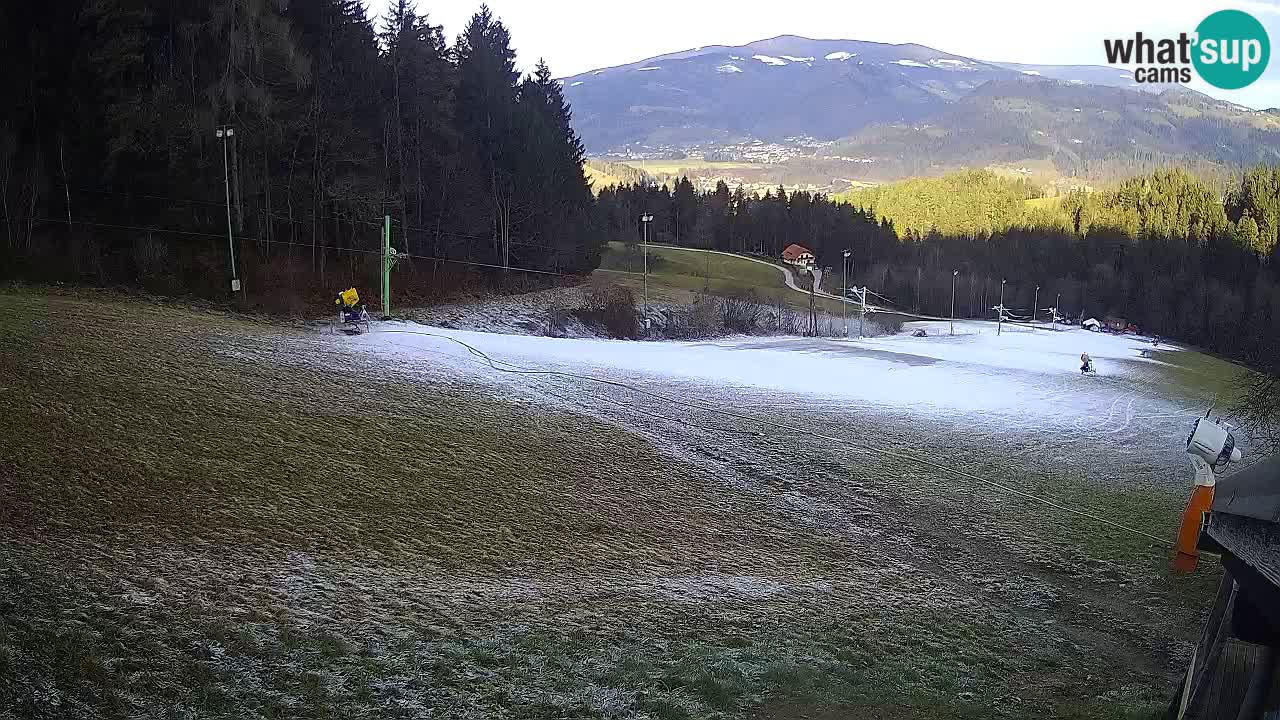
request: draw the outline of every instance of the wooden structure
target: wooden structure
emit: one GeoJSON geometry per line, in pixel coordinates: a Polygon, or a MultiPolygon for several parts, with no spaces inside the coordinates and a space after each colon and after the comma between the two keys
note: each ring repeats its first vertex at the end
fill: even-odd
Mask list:
{"type": "Polygon", "coordinates": [[[1277,672],[1277,661],[1280,657],[1280,456],[1275,456],[1218,482],[1213,503],[1200,532],[1199,549],[1220,554],[1225,573],[1209,616],[1193,654],[1188,671],[1166,717],[1170,720],[1203,720],[1223,718],[1230,720],[1269,720],[1280,717],[1280,676],[1277,672]]]}

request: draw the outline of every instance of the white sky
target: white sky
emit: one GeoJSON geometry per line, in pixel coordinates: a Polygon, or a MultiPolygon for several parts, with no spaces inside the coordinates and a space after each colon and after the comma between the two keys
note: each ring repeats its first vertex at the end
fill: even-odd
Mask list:
{"type": "MultiPolygon", "coordinates": [[[[1228,8],[1249,11],[1267,27],[1273,56],[1263,77],[1244,90],[1224,91],[1196,82],[1192,87],[1218,97],[1260,109],[1280,104],[1280,0],[1073,0],[1067,4],[1030,0],[874,0],[737,0],[729,3],[722,0],[488,0],[489,7],[510,29],[521,69],[529,70],[541,56],[559,78],[598,68],[630,63],[660,54],[706,45],[738,45],[783,34],[822,38],[922,44],[944,51],[985,60],[1049,64],[1105,64],[1103,38],[1131,37],[1136,30],[1157,38],[1190,31],[1209,13],[1228,8]]],[[[418,10],[443,29],[451,43],[480,4],[479,0],[418,0],[418,10]]],[[[391,0],[366,0],[371,15],[381,15],[391,0]]]]}

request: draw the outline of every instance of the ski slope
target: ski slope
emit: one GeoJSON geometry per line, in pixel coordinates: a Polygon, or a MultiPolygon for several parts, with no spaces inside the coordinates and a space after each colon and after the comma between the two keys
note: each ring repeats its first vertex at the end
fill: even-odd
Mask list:
{"type": "Polygon", "coordinates": [[[1183,392],[1162,393],[1158,378],[1164,362],[1148,357],[1152,345],[1138,337],[1105,335],[1072,328],[1055,332],[1007,324],[998,337],[995,322],[961,321],[951,337],[946,322],[908,323],[903,334],[867,339],[772,338],[740,337],[698,342],[644,342],[505,335],[392,323],[375,324],[373,333],[341,340],[376,361],[426,377],[445,375],[459,379],[491,381],[518,388],[533,382],[533,376],[502,373],[459,343],[464,343],[497,362],[528,370],[548,370],[640,385],[669,384],[693,399],[714,390],[784,407],[832,404],[951,419],[970,426],[1001,427],[1020,432],[1054,431],[1091,432],[1102,426],[1126,427],[1153,419],[1185,422],[1196,414],[1183,392]],[[1099,375],[1083,378],[1078,371],[1080,352],[1091,354],[1099,375]],[[925,329],[928,337],[911,337],[916,329],[925,329]]]}

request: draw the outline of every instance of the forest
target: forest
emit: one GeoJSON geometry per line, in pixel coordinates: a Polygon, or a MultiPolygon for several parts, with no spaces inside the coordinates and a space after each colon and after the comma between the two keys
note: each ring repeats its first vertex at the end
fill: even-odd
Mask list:
{"type": "Polygon", "coordinates": [[[544,63],[526,78],[517,73],[509,30],[483,5],[452,44],[409,0],[398,0],[384,17],[370,21],[360,0],[212,0],[161,2],[154,0],[48,0],[0,5],[0,94],[6,101],[0,108],[0,274],[32,280],[135,286],[162,293],[229,298],[232,249],[249,305],[288,309],[351,284],[377,288],[383,218],[391,217],[393,245],[402,252],[396,286],[434,295],[478,272],[482,281],[507,277],[510,268],[556,274],[588,272],[598,264],[599,236],[593,229],[593,198],[582,171],[583,151],[558,84],[544,63]]]}
{"type": "MultiPolygon", "coordinates": [[[[1245,173],[1223,200],[1185,170],[1166,170],[1127,180],[1111,190],[1067,195],[1054,209],[1034,213],[1036,224],[993,219],[995,230],[981,229],[971,232],[902,230],[872,206],[861,206],[803,192],[770,191],[760,198],[723,185],[700,195],[686,179],[670,187],[636,186],[606,189],[599,194],[600,223],[610,239],[635,243],[641,230],[635,219],[644,211],[655,215],[649,240],[777,257],[790,242],[813,249],[819,264],[836,273],[826,289],[840,292],[844,249],[851,250],[848,285],[866,285],[902,310],[938,316],[950,315],[953,281],[957,316],[993,318],[1004,280],[1004,305],[1020,315],[1045,317],[1055,302],[1066,317],[1119,315],[1150,333],[1185,341],[1261,366],[1271,366],[1280,347],[1280,257],[1276,257],[1280,218],[1280,168],[1260,166],[1245,173]]],[[[993,182],[956,183],[947,204],[990,209],[989,197],[1001,184],[993,182]]]]}

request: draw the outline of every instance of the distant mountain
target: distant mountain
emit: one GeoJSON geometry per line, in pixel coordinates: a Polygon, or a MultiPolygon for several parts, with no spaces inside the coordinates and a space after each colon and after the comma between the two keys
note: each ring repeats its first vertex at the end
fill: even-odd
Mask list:
{"type": "Polygon", "coordinates": [[[622,154],[664,150],[733,153],[735,145],[809,138],[837,143],[800,143],[821,158],[853,156],[884,179],[988,162],[1052,164],[1060,174],[1077,174],[1124,156],[1146,164],[1178,159],[1218,166],[1280,158],[1280,115],[1222,103],[1178,85],[1139,85],[1127,70],[1104,66],[1037,65],[983,61],[912,44],[897,45],[851,40],[820,40],[783,36],[735,47],[707,46],[563,78],[564,92],[573,106],[575,126],[592,153],[622,154]]]}

